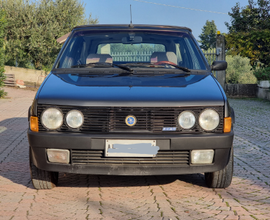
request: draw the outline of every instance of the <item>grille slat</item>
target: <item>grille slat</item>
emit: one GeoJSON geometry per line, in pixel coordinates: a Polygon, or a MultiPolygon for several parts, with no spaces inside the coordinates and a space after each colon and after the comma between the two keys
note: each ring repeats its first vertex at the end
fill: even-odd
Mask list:
{"type": "Polygon", "coordinates": [[[149,164],[175,165],[179,165],[188,166],[189,164],[189,159],[190,155],[189,151],[159,151],[156,157],[152,158],[133,158],[111,157],[105,157],[104,155],[104,151],[86,150],[77,150],[73,149],[71,154],[71,158],[72,164],[87,164],[91,165],[98,164],[138,164],[144,165],[149,164]]]}
{"type": "MultiPolygon", "coordinates": [[[[55,107],[61,110],[65,116],[70,110],[76,109],[81,111],[84,115],[84,122],[83,126],[79,129],[70,129],[65,123],[57,131],[70,132],[88,132],[101,133],[119,132],[120,129],[123,132],[136,132],[140,130],[144,133],[146,131],[156,133],[165,133],[161,130],[165,127],[177,127],[176,131],[170,131],[170,133],[200,133],[204,132],[197,123],[191,130],[182,130],[178,125],[177,120],[178,116],[182,111],[189,110],[193,111],[197,117],[206,107],[178,107],[174,108],[170,107],[150,107],[146,108],[136,107],[87,107],[65,106],[38,105],[38,117],[40,118],[43,111],[50,107],[55,107]],[[134,115],[137,120],[137,124],[131,127],[126,125],[125,118],[129,115],[134,115]]],[[[216,110],[220,116],[221,121],[218,127],[210,133],[223,133],[223,122],[224,114],[222,106],[214,107],[208,107],[216,110]]],[[[43,126],[39,119],[39,131],[45,131],[47,130],[43,126]]]]}

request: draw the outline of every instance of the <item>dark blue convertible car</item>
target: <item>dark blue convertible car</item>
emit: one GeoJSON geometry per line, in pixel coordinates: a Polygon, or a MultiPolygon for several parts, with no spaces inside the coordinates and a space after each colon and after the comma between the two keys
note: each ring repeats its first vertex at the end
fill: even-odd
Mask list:
{"type": "Polygon", "coordinates": [[[233,129],[234,113],[222,88],[211,71],[225,70],[227,66],[226,61],[215,61],[210,67],[189,28],[170,26],[138,25],[92,25],[75,27],[62,47],[51,72],[40,87],[29,111],[29,128],[28,133],[31,177],[35,189],[51,189],[57,184],[58,172],[103,175],[168,175],[204,173],[207,186],[214,188],[225,188],[231,184],[233,172],[233,129]]]}

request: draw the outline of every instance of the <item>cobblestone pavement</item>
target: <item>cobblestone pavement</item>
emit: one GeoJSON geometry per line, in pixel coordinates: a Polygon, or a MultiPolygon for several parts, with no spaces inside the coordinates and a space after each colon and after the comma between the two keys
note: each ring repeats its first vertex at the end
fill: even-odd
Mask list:
{"type": "Polygon", "coordinates": [[[130,219],[231,219],[270,219],[270,102],[246,99],[233,99],[229,101],[236,111],[235,139],[234,143],[235,151],[235,170],[232,185],[226,189],[210,189],[205,186],[203,174],[189,175],[141,177],[121,177],[60,174],[59,186],[51,190],[35,190],[31,184],[28,163],[28,145],[26,133],[27,129],[27,111],[35,95],[33,91],[5,88],[10,99],[0,99],[0,106],[0,219],[105,219],[125,220],[130,219]]]}

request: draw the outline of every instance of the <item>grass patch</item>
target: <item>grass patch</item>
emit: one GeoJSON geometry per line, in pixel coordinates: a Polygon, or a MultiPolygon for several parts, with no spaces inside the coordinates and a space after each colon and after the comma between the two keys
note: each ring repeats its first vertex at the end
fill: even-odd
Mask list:
{"type": "Polygon", "coordinates": [[[241,202],[237,199],[235,197],[234,200],[238,202],[239,203],[241,202]]]}
{"type": "Polygon", "coordinates": [[[174,207],[171,207],[172,211],[176,213],[176,211],[174,207]]]}
{"type": "Polygon", "coordinates": [[[255,217],[256,216],[250,215],[251,217],[257,220],[259,219],[255,217]]]}
{"type": "Polygon", "coordinates": [[[248,209],[243,206],[241,206],[244,210],[249,211],[248,209]]]}

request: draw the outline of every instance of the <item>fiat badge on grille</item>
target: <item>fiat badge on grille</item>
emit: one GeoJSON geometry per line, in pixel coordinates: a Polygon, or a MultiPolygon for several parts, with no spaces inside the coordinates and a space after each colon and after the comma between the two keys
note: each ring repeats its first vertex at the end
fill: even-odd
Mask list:
{"type": "Polygon", "coordinates": [[[135,125],[137,121],[135,116],[131,115],[128,115],[125,120],[126,124],[129,126],[134,126],[135,125]]]}

